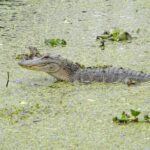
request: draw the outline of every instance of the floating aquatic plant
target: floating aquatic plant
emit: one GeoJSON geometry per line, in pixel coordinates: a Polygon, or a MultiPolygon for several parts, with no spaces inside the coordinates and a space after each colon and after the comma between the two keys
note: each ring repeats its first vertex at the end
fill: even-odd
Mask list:
{"type": "MultiPolygon", "coordinates": [[[[122,112],[121,116],[119,117],[117,117],[117,116],[112,119],[113,121],[113,122],[121,124],[125,124],[133,122],[139,122],[139,119],[138,116],[142,113],[139,111],[131,109],[130,112],[130,114],[126,113],[127,112],[122,112]]],[[[149,122],[150,124],[150,116],[146,115],[144,115],[144,120],[141,120],[140,122],[149,122]]]]}
{"type": "Polygon", "coordinates": [[[60,39],[58,38],[56,39],[47,39],[45,40],[45,44],[48,45],[53,46],[51,47],[62,46],[63,47],[67,45],[67,43],[64,39],[60,39]]]}
{"type": "Polygon", "coordinates": [[[118,42],[123,41],[129,41],[129,43],[132,39],[132,36],[127,32],[121,29],[115,28],[113,29],[112,29],[109,31],[104,31],[104,33],[99,36],[98,35],[96,39],[99,41],[100,41],[100,43],[99,47],[103,50],[105,49],[105,42],[108,41],[114,41],[118,42]]]}

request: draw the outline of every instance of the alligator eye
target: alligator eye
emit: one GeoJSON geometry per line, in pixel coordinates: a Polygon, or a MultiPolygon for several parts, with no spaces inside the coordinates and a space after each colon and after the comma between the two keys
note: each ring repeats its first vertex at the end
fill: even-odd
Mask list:
{"type": "Polygon", "coordinates": [[[43,59],[51,58],[47,55],[42,58],[43,59]]]}
{"type": "Polygon", "coordinates": [[[60,68],[60,66],[56,63],[50,63],[47,65],[49,72],[57,72],[60,68]]]}

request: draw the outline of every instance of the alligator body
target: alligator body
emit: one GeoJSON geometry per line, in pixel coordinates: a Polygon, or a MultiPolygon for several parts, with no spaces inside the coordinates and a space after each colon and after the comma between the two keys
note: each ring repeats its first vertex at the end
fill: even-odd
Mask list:
{"type": "Polygon", "coordinates": [[[142,73],[144,72],[139,72],[128,69],[107,66],[105,67],[87,67],[89,68],[81,67],[78,63],[74,63],[64,58],[59,55],[45,54],[47,55],[41,55],[33,57],[30,59],[25,59],[21,60],[18,64],[23,67],[32,70],[42,71],[47,73],[56,78],[59,80],[62,80],[70,82],[74,82],[76,81],[85,83],[94,82],[110,82],[108,83],[117,82],[129,83],[134,82],[140,82],[149,81],[150,79],[150,74],[142,73]]]}

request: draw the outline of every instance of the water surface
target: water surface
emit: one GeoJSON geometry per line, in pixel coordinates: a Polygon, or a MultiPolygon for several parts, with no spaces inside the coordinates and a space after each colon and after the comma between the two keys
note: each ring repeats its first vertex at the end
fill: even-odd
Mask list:
{"type": "Polygon", "coordinates": [[[96,150],[100,149],[105,150],[150,150],[150,125],[147,123],[137,123],[122,126],[112,123],[112,118],[124,111],[128,112],[132,109],[139,110],[144,114],[150,114],[150,82],[144,83],[138,86],[129,87],[123,84],[114,84],[94,83],[85,85],[65,83],[54,83],[55,79],[44,73],[26,70],[19,67],[15,58],[16,54],[24,53],[28,52],[27,46],[36,46],[42,53],[47,52],[58,53],[69,59],[87,66],[91,66],[99,64],[104,64],[116,66],[120,66],[150,73],[150,36],[150,30],[149,26],[150,22],[150,3],[146,0],[123,0],[118,2],[118,0],[60,0],[41,0],[37,1],[33,0],[17,0],[11,1],[0,1],[0,73],[1,71],[0,82],[0,149],[5,150],[21,150],[40,149],[61,150],[96,150]],[[107,43],[104,52],[99,47],[99,43],[95,40],[96,36],[114,27],[121,28],[130,33],[136,38],[130,43],[107,43]],[[49,38],[64,38],[67,42],[67,46],[62,48],[61,47],[53,48],[48,47],[44,44],[44,40],[49,38]],[[8,71],[10,74],[10,83],[6,89],[7,75],[8,71]]]}

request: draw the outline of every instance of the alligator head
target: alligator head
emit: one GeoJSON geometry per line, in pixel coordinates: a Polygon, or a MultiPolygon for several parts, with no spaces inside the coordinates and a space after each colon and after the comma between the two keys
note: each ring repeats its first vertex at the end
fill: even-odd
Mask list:
{"type": "Polygon", "coordinates": [[[71,81],[73,76],[78,69],[80,69],[80,65],[76,63],[71,62],[64,58],[59,55],[51,54],[47,54],[40,57],[36,57],[29,59],[24,59],[22,60],[18,63],[21,67],[32,70],[41,71],[45,72],[51,75],[60,80],[71,81]]]}

